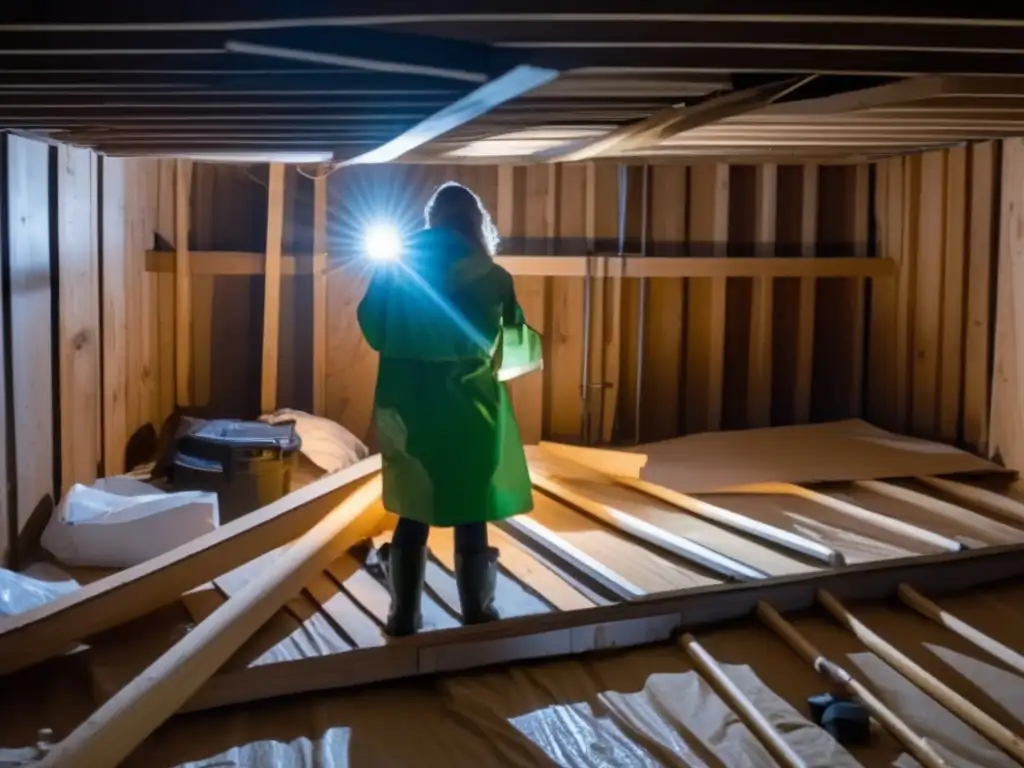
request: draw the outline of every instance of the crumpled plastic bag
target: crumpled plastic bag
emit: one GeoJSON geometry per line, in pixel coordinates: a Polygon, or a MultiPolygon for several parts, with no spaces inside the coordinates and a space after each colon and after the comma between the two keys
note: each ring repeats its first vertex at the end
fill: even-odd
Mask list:
{"type": "Polygon", "coordinates": [[[0,568],[0,615],[13,615],[26,612],[74,591],[80,587],[75,580],[51,581],[34,578],[27,574],[0,568]]]}
{"type": "Polygon", "coordinates": [[[113,477],[99,480],[90,487],[75,483],[54,511],[41,539],[42,546],[61,562],[71,565],[116,568],[130,567],[160,555],[217,528],[220,522],[217,494],[197,491],[166,493],[141,481],[125,477],[113,477]]]}

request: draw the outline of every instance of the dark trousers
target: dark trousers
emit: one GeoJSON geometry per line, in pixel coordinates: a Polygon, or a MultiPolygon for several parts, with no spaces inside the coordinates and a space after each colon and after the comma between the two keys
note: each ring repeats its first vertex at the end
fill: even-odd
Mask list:
{"type": "MultiPolygon", "coordinates": [[[[472,523],[454,526],[455,547],[456,554],[464,555],[479,554],[485,552],[488,546],[488,540],[486,523],[472,523]]],[[[426,546],[429,533],[429,526],[418,521],[406,518],[399,518],[392,541],[394,546],[402,548],[412,548],[426,546]]]]}

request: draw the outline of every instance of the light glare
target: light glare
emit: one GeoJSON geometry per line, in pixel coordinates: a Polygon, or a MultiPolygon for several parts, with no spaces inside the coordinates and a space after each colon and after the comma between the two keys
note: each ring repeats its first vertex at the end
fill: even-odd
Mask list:
{"type": "Polygon", "coordinates": [[[374,224],[367,229],[364,239],[364,247],[368,256],[375,261],[394,261],[399,257],[402,247],[402,241],[399,231],[395,226],[387,224],[374,224]]]}

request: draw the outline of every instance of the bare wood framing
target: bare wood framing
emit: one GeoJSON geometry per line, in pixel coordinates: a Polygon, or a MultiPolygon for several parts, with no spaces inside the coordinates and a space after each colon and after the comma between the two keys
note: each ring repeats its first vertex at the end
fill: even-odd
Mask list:
{"type": "MultiPolygon", "coordinates": [[[[886,279],[895,276],[895,264],[889,259],[861,257],[809,259],[795,258],[725,258],[645,257],[633,255],[611,258],[600,255],[590,256],[507,255],[496,257],[495,262],[514,275],[533,276],[582,277],[586,275],[588,259],[592,276],[633,278],[654,277],[682,278],[691,277],[699,278],[736,277],[767,278],[793,277],[816,278],[820,277],[886,279]]],[[[265,275],[265,254],[251,252],[212,251],[192,253],[191,275],[265,275]]],[[[173,272],[173,253],[164,251],[148,251],[145,269],[150,272],[173,272]]],[[[291,255],[282,255],[281,275],[309,274],[308,260],[291,255]]],[[[327,267],[328,271],[345,268],[351,262],[340,262],[327,267]]]]}
{"type": "MultiPolygon", "coordinates": [[[[853,285],[854,291],[852,313],[853,337],[851,341],[851,372],[852,376],[848,414],[855,416],[861,416],[863,405],[866,318],[866,284],[864,278],[854,278],[853,285]]],[[[858,249],[867,248],[869,239],[869,211],[871,203],[870,176],[870,167],[866,164],[859,164],[855,168],[854,205],[854,241],[858,249]]]]}
{"type": "Polygon", "coordinates": [[[1020,762],[1024,762],[1024,741],[1007,728],[917,664],[858,619],[838,600],[826,590],[821,590],[818,597],[820,604],[843,626],[853,634],[869,649],[966,723],[1020,762]]]}
{"type": "Polygon", "coordinates": [[[786,768],[806,768],[806,764],[734,682],[729,678],[709,652],[700,645],[692,635],[686,633],[679,642],[692,660],[700,673],[724,700],[728,706],[752,732],[765,748],[780,765],[786,768]]]}
{"type": "Polygon", "coordinates": [[[266,241],[261,382],[261,409],[264,414],[274,412],[277,406],[278,359],[280,315],[281,259],[284,199],[284,164],[272,163],[269,170],[267,229],[266,241]]]}
{"type": "MultiPolygon", "coordinates": [[[[747,417],[749,428],[768,427],[771,421],[772,387],[773,300],[774,284],[772,278],[755,278],[753,286],[750,327],[750,339],[748,381],[747,417]]],[[[755,225],[755,240],[758,258],[773,258],[775,252],[777,205],[777,166],[773,164],[759,165],[756,170],[755,225]]]]}
{"type": "Polygon", "coordinates": [[[767,574],[747,564],[713,550],[690,539],[670,533],[623,511],[595,501],[567,487],[541,472],[531,469],[530,473],[533,484],[539,489],[596,519],[624,533],[729,579],[744,581],[766,578],[767,574]]]}
{"type": "Polygon", "coordinates": [[[327,251],[327,175],[323,173],[314,178],[313,216],[313,309],[313,407],[315,415],[326,416],[327,305],[326,269],[328,256],[327,251]]]}
{"type": "Polygon", "coordinates": [[[795,653],[811,665],[816,671],[860,700],[875,719],[909,750],[911,754],[927,768],[950,768],[949,763],[937,753],[931,745],[879,699],[863,684],[838,664],[826,657],[768,603],[760,602],[757,609],[759,618],[788,644],[795,653]]]}
{"type": "MultiPolygon", "coordinates": [[[[799,303],[794,402],[794,424],[809,423],[812,387],[816,284],[813,276],[801,276],[799,287],[799,303]]],[[[818,235],[818,210],[819,170],[817,165],[807,164],[803,166],[801,222],[801,257],[814,264],[826,261],[814,258],[818,235]]]]}
{"type": "Polygon", "coordinates": [[[615,477],[617,482],[667,502],[694,515],[761,540],[828,564],[833,567],[845,567],[845,559],[842,553],[813,540],[704,501],[695,497],[683,494],[661,486],[638,479],[615,477]]]}
{"type": "Polygon", "coordinates": [[[350,485],[380,470],[380,455],[375,455],[338,473],[329,475],[262,508],[146,562],[90,583],[71,593],[35,609],[0,620],[0,674],[11,672],[65,652],[73,642],[123,623],[176,600],[185,592],[274,548],[289,542],[308,530],[351,492],[350,485]]]}
{"type": "Polygon", "coordinates": [[[907,605],[919,613],[964,638],[982,650],[1006,664],[1020,674],[1024,674],[1024,656],[952,614],[925,597],[908,584],[901,584],[898,591],[900,599],[907,605]]]}
{"type": "Polygon", "coordinates": [[[105,768],[118,765],[151,733],[177,710],[258,629],[291,597],[353,542],[344,540],[347,527],[381,496],[381,481],[379,477],[368,481],[286,550],[270,567],[224,604],[97,710],[67,737],[48,751],[40,766],[78,765],[105,768]]]}
{"type": "Polygon", "coordinates": [[[918,477],[916,479],[961,501],[971,504],[975,504],[989,512],[1011,520],[1016,523],[1024,523],[1024,504],[1015,500],[989,490],[968,484],[936,477],[918,477]]]}
{"type": "Polygon", "coordinates": [[[190,208],[191,162],[179,158],[175,163],[175,255],[174,265],[175,283],[175,376],[177,405],[190,406],[191,354],[191,269],[188,243],[190,208]]]}
{"type": "Polygon", "coordinates": [[[301,692],[332,689],[409,677],[478,668],[497,664],[663,642],[675,636],[681,628],[688,631],[748,616],[763,601],[784,612],[806,610],[814,605],[819,588],[846,599],[892,599],[900,583],[907,582],[932,594],[949,594],[1024,574],[1024,545],[1014,545],[960,553],[903,558],[740,584],[721,584],[586,609],[535,615],[488,624],[424,633],[386,647],[254,667],[213,677],[184,708],[191,711],[301,692]]]}
{"type": "Polygon", "coordinates": [[[788,483],[761,483],[725,489],[721,492],[730,493],[777,494],[794,496],[808,500],[876,526],[950,552],[956,552],[965,548],[962,543],[926,529],[834,497],[799,485],[788,483]]]}

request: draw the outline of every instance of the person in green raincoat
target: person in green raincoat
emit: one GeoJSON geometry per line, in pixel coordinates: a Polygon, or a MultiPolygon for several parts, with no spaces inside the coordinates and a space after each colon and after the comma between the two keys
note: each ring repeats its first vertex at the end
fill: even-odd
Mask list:
{"type": "Polygon", "coordinates": [[[383,461],[383,501],[386,508],[400,517],[392,541],[380,554],[392,599],[386,630],[393,637],[418,631],[430,526],[454,527],[456,578],[464,623],[479,623],[499,618],[494,603],[498,551],[488,546],[487,523],[532,510],[531,485],[520,435],[504,381],[542,366],[540,337],[526,325],[509,274],[492,260],[498,237],[487,211],[474,193],[459,184],[447,184],[436,190],[425,211],[426,228],[412,236],[395,262],[378,265],[358,310],[359,324],[369,345],[380,354],[374,413],[383,461]]]}

